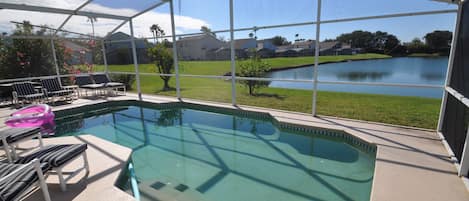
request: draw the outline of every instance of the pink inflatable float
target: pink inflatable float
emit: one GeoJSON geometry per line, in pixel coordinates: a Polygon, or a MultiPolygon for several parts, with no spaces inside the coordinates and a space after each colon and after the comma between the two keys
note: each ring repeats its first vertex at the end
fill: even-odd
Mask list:
{"type": "Polygon", "coordinates": [[[44,134],[53,134],[55,125],[54,118],[55,116],[51,109],[49,105],[43,104],[36,104],[38,105],[33,105],[22,108],[15,112],[11,114],[9,118],[6,120],[5,124],[11,127],[41,127],[44,134]]]}

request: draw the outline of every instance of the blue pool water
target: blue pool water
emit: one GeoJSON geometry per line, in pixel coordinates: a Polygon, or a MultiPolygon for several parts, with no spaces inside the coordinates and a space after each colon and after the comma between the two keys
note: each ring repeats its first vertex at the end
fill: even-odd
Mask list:
{"type": "Polygon", "coordinates": [[[259,118],[249,118],[245,116],[224,114],[186,108],[156,109],[135,106],[104,107],[97,111],[88,110],[81,115],[70,117],[58,115],[56,132],[57,136],[90,134],[133,149],[131,160],[134,168],[141,200],[157,200],[170,197],[179,200],[240,201],[251,200],[259,201],[342,200],[369,200],[374,172],[374,154],[365,152],[342,141],[319,136],[278,129],[271,120],[259,118]]]}

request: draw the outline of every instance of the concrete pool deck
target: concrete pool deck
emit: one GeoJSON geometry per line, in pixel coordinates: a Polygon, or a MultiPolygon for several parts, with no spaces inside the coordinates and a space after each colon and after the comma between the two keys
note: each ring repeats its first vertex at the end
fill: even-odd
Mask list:
{"type": "MultiPolygon", "coordinates": [[[[246,106],[233,106],[226,104],[202,101],[188,100],[184,99],[185,102],[268,113],[278,120],[284,122],[345,131],[366,141],[378,145],[371,199],[373,201],[420,200],[443,200],[462,201],[469,200],[469,192],[461,178],[457,176],[456,168],[441,140],[435,131],[412,128],[375,123],[329,117],[313,117],[306,114],[246,106]]],[[[49,176],[48,180],[52,200],[133,200],[130,195],[117,189],[114,184],[123,166],[130,155],[131,150],[92,136],[87,135],[76,137],[45,138],[45,143],[89,143],[88,153],[91,171],[88,181],[69,185],[70,190],[65,193],[60,192],[55,175],[49,176]],[[108,195],[103,197],[102,194],[108,195]]],[[[77,107],[82,105],[93,104],[107,101],[103,99],[94,100],[80,99],[71,104],[54,107],[55,110],[77,107]]],[[[180,101],[176,98],[144,95],[144,101],[159,103],[180,101]]],[[[136,100],[138,96],[129,93],[127,96],[111,97],[106,100],[136,100]]],[[[0,119],[6,117],[13,110],[3,107],[0,111],[0,119]]],[[[35,192],[26,200],[42,200],[41,192],[35,192]]],[[[76,168],[82,164],[77,159],[76,168]]],[[[76,180],[82,175],[77,175],[76,180]]]]}
{"type": "MultiPolygon", "coordinates": [[[[90,174],[86,177],[84,170],[67,182],[67,191],[63,193],[60,189],[57,174],[50,173],[46,180],[52,201],[103,201],[107,200],[120,201],[131,201],[135,199],[132,196],[114,186],[122,169],[124,169],[131,154],[131,149],[107,141],[91,135],[83,135],[81,136],[74,136],[50,138],[44,138],[44,144],[75,144],[84,143],[88,144],[87,154],[90,168],[90,174]]],[[[71,172],[78,168],[83,166],[83,159],[80,157],[64,168],[64,172],[71,172]]],[[[30,196],[26,197],[23,201],[44,201],[42,191],[36,189],[30,196]]],[[[31,140],[31,141],[20,144],[20,148],[27,148],[37,146],[37,140],[31,140]]]]}

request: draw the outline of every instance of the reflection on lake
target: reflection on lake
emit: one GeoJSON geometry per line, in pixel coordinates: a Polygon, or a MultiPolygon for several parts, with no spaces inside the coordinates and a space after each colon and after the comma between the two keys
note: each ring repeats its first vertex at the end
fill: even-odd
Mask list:
{"type": "Polygon", "coordinates": [[[391,73],[387,72],[344,72],[342,73],[338,73],[337,78],[339,79],[343,79],[351,81],[374,80],[372,81],[384,79],[383,78],[383,77],[391,75],[391,73]]]}
{"type": "MultiPolygon", "coordinates": [[[[336,63],[320,65],[318,69],[318,79],[321,81],[342,81],[365,82],[396,83],[407,84],[416,84],[443,85],[448,61],[447,57],[428,58],[414,57],[401,57],[399,58],[359,61],[336,63]]],[[[319,90],[379,94],[387,94],[409,96],[418,96],[425,97],[440,98],[442,94],[442,89],[428,88],[418,88],[378,86],[354,85],[322,84],[318,85],[319,90]]],[[[313,70],[312,66],[278,71],[269,73],[268,77],[279,79],[312,79],[313,75],[313,70]]],[[[285,82],[283,81],[272,81],[269,86],[274,87],[298,89],[312,89],[312,83],[285,82]]]]}

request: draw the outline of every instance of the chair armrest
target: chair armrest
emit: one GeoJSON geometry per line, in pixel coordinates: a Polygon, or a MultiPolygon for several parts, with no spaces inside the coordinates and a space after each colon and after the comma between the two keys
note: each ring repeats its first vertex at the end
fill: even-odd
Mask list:
{"type": "Polygon", "coordinates": [[[42,93],[47,97],[48,96],[48,92],[46,88],[42,88],[42,93]]]}
{"type": "Polygon", "coordinates": [[[12,91],[12,95],[14,101],[15,100],[18,98],[18,95],[16,91],[12,91]]]}
{"type": "Polygon", "coordinates": [[[40,167],[40,163],[38,159],[33,159],[32,161],[28,163],[23,165],[10,173],[4,177],[2,178],[0,178],[0,183],[11,180],[11,179],[16,178],[17,175],[21,173],[26,169],[29,167],[34,166],[34,170],[37,172],[39,171],[42,175],[42,171],[40,167]]]}
{"type": "Polygon", "coordinates": [[[11,154],[9,150],[10,150],[10,146],[7,141],[6,138],[11,135],[8,135],[2,134],[0,137],[3,145],[3,149],[5,153],[6,157],[8,161],[8,162],[12,163],[13,161],[11,154]]]}
{"type": "Polygon", "coordinates": [[[40,87],[34,87],[34,89],[36,92],[37,93],[42,93],[44,88],[40,87]]]}

